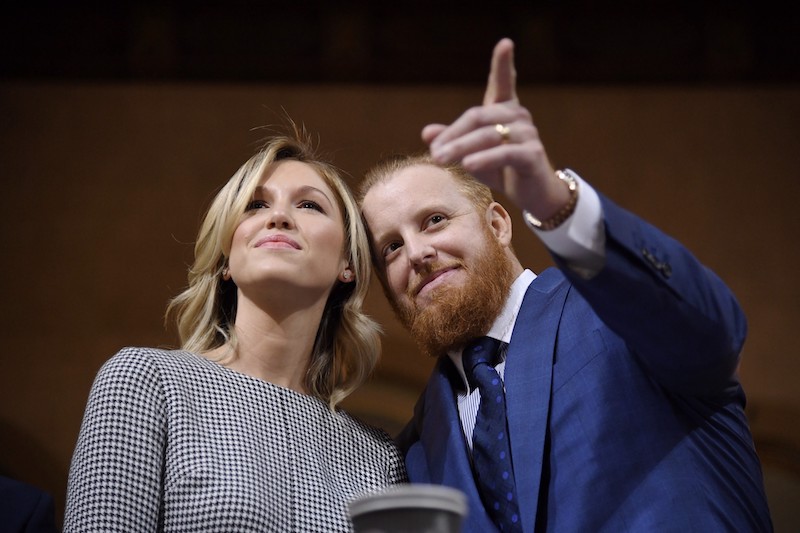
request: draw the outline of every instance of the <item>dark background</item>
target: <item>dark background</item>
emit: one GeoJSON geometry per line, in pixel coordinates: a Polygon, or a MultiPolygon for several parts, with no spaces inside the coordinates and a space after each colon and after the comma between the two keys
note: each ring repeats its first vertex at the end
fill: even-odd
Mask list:
{"type": "Polygon", "coordinates": [[[525,71],[522,80],[529,83],[584,84],[762,84],[800,81],[800,20],[790,11],[791,2],[622,0],[610,1],[570,0],[479,2],[371,1],[309,1],[283,2],[234,0],[210,2],[5,2],[0,25],[0,72],[4,79],[152,81],[411,84],[418,83],[481,83],[484,79],[487,52],[501,36],[514,37],[520,54],[536,67],[525,71]]]}

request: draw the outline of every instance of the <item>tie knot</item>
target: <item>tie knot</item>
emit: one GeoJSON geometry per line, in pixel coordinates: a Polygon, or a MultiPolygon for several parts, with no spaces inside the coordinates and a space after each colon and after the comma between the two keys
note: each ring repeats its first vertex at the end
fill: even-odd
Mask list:
{"type": "Polygon", "coordinates": [[[491,368],[497,363],[500,350],[501,341],[485,336],[471,341],[464,349],[462,353],[462,362],[466,376],[471,388],[475,388],[479,387],[481,381],[480,377],[475,374],[481,365],[486,365],[491,368]]]}

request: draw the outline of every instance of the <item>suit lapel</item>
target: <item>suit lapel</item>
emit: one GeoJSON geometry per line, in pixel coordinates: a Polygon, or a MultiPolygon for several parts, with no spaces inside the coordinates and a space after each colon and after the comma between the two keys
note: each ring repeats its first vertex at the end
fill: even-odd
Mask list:
{"type": "Polygon", "coordinates": [[[536,520],[545,449],[550,404],[556,334],[569,287],[561,273],[554,269],[548,269],[533,281],[526,294],[517,319],[507,353],[505,376],[507,412],[517,493],[521,501],[520,511],[524,530],[533,532],[536,520]]]}
{"type": "MultiPolygon", "coordinates": [[[[557,269],[548,269],[534,280],[527,292],[518,316],[507,354],[505,376],[509,430],[517,491],[522,503],[520,510],[524,531],[533,532],[537,513],[549,409],[553,362],[556,333],[569,286],[557,269]]],[[[484,511],[474,480],[450,379],[451,374],[455,371],[449,358],[441,357],[424,393],[419,442],[423,449],[430,482],[458,488],[466,494],[470,517],[465,523],[465,531],[492,531],[494,526],[484,511]]]]}

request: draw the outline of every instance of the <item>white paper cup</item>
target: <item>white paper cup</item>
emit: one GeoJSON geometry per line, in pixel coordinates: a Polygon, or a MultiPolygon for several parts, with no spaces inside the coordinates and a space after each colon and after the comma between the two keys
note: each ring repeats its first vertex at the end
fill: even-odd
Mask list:
{"type": "Polygon", "coordinates": [[[382,491],[366,495],[349,503],[349,512],[356,533],[460,533],[463,519],[467,513],[466,496],[457,489],[438,485],[418,484],[404,484],[393,486],[382,491]]]}

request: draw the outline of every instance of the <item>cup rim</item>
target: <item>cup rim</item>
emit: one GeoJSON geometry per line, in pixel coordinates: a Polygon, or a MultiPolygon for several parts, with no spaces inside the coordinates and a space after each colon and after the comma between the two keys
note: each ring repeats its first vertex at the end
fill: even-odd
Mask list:
{"type": "Polygon", "coordinates": [[[348,503],[349,514],[354,517],[377,511],[412,508],[425,509],[435,509],[457,514],[463,517],[467,511],[466,497],[463,492],[455,488],[439,485],[413,483],[393,485],[380,491],[366,494],[348,503]]]}

